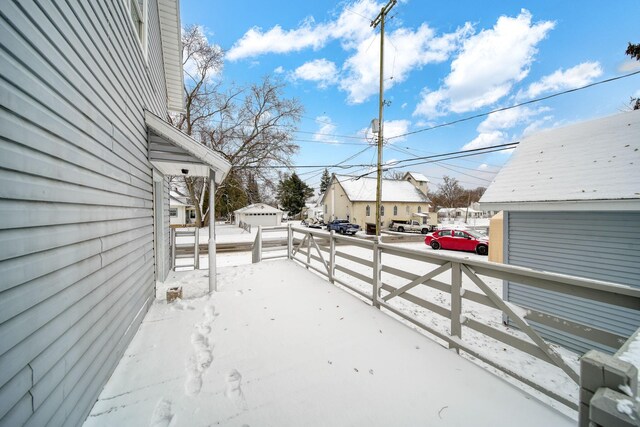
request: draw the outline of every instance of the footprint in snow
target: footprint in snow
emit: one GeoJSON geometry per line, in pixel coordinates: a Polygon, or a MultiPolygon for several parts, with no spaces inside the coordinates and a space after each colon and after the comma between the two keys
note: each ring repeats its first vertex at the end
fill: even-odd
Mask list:
{"type": "Polygon", "coordinates": [[[244,396],[242,388],[242,376],[235,368],[233,370],[229,372],[226,379],[227,387],[225,394],[227,398],[235,401],[237,405],[246,410],[246,405],[244,396]]]}
{"type": "Polygon", "coordinates": [[[161,399],[157,404],[152,415],[150,422],[150,427],[168,427],[174,425],[175,415],[171,409],[171,401],[167,399],[161,399]]]}

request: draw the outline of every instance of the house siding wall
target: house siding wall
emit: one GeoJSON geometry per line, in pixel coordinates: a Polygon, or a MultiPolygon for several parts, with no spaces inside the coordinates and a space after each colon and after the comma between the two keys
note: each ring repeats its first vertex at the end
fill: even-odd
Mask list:
{"type": "MultiPolygon", "coordinates": [[[[81,425],[132,337],[154,296],[153,208],[152,170],[147,158],[147,135],[143,112],[145,107],[161,117],[166,115],[166,93],[162,67],[157,2],[148,0],[148,62],[144,57],[123,2],[109,0],[56,2],[52,1],[0,1],[0,62],[2,69],[0,87],[0,291],[0,425],[81,425]]],[[[167,202],[165,218],[169,221],[167,202]]]]}
{"type": "MultiPolygon", "coordinates": [[[[505,225],[506,234],[505,261],[510,264],[639,287],[640,265],[640,212],[509,212],[505,225]]],[[[640,324],[640,312],[552,292],[539,290],[519,284],[507,282],[504,294],[507,299],[517,304],[560,316],[629,337],[640,324]]],[[[593,348],[612,353],[615,349],[592,342],[532,322],[546,338],[579,352],[585,352],[593,348]]]]}

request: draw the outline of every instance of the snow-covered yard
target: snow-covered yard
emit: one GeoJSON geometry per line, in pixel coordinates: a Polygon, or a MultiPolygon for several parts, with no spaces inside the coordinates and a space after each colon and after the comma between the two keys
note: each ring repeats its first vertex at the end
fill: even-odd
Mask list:
{"type": "Polygon", "coordinates": [[[574,421],[475,364],[445,349],[428,338],[291,261],[281,260],[249,265],[220,267],[219,272],[219,291],[208,296],[206,270],[174,273],[165,286],[183,284],[186,299],[169,304],[162,298],[162,289],[85,423],[89,426],[115,425],[192,426],[219,425],[303,425],[307,426],[398,425],[553,426],[574,425],[574,421]]]}
{"type": "MultiPolygon", "coordinates": [[[[510,371],[515,372],[572,402],[578,402],[579,387],[559,368],[467,327],[462,327],[462,340],[470,345],[480,354],[510,371]]],[[[504,325],[501,311],[463,299],[462,315],[528,342],[532,341],[522,332],[504,325]]],[[[400,298],[394,298],[388,303],[424,324],[446,335],[450,335],[450,319],[400,298]]],[[[502,371],[494,368],[467,354],[462,354],[485,368],[522,388],[544,402],[576,419],[577,413],[551,398],[514,379],[502,371]]],[[[436,268],[436,265],[388,254],[383,254],[383,264],[418,275],[424,274],[436,268]]],[[[419,286],[409,291],[410,294],[431,302],[447,310],[451,308],[450,294],[425,286],[419,286]]],[[[224,227],[217,227],[218,239],[225,241],[245,239],[255,239],[256,228],[250,235],[237,227],[224,227]]],[[[218,266],[250,264],[252,255],[248,252],[218,254],[217,260],[218,266]]],[[[335,277],[366,293],[371,294],[371,285],[338,270],[335,277]]],[[[341,246],[336,250],[371,262],[372,254],[370,249],[354,246],[341,246]]],[[[338,256],[335,263],[371,278],[371,268],[338,256]]],[[[551,345],[575,371],[579,370],[579,355],[556,345],[551,345]]],[[[398,243],[396,246],[432,254],[433,250],[421,242],[416,243],[398,243]]],[[[439,251],[461,259],[486,260],[486,256],[480,256],[473,253],[449,251],[439,251]]],[[[383,273],[383,282],[398,288],[408,282],[399,277],[383,273]]],[[[502,281],[494,278],[484,277],[482,278],[497,295],[502,296],[502,281]]],[[[383,310],[390,316],[427,335],[438,342],[438,339],[392,313],[383,310]]],[[[468,278],[463,277],[463,289],[481,292],[468,278]]],[[[446,283],[450,282],[450,272],[446,272],[434,278],[446,283]]],[[[267,234],[271,237],[286,237],[286,231],[278,231],[267,234]]],[[[206,257],[201,257],[201,268],[206,268],[206,257]]],[[[285,255],[285,251],[281,251],[280,255],[285,255]]],[[[297,239],[302,237],[296,233],[297,239]]]]}

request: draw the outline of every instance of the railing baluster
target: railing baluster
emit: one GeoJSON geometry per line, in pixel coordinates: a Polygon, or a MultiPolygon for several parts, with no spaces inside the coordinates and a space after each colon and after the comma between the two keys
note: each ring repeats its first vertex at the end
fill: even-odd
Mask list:
{"type": "MultiPolygon", "coordinates": [[[[451,329],[451,336],[461,338],[461,307],[462,299],[461,295],[462,281],[462,275],[461,264],[458,262],[452,262],[451,265],[451,329]]],[[[459,348],[454,347],[456,352],[459,353],[459,348]]]]}
{"type": "Polygon", "coordinates": [[[381,255],[381,251],[378,246],[379,242],[378,242],[377,237],[373,245],[373,278],[372,282],[373,286],[372,293],[372,305],[379,309],[380,307],[378,300],[380,296],[381,280],[381,270],[382,264],[381,255]]]}
{"type": "Polygon", "coordinates": [[[329,269],[329,280],[332,284],[335,283],[334,276],[335,278],[335,231],[331,229],[329,240],[330,238],[329,269]]]}

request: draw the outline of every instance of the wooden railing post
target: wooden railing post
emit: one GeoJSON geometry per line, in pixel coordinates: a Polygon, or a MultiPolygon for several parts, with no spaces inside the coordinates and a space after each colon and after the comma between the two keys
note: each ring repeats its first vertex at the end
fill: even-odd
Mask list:
{"type": "Polygon", "coordinates": [[[293,257],[293,232],[291,223],[288,224],[287,233],[287,257],[290,259],[294,258],[293,257]]]}
{"type": "Polygon", "coordinates": [[[329,240],[330,238],[329,261],[329,279],[330,283],[334,284],[335,282],[334,278],[335,274],[335,246],[336,248],[335,239],[335,230],[331,230],[329,240]]]}
{"type": "Polygon", "coordinates": [[[199,229],[197,226],[195,227],[194,238],[195,239],[194,246],[194,269],[199,269],[199,229]]]}
{"type": "Polygon", "coordinates": [[[252,263],[257,263],[261,261],[262,247],[262,226],[258,226],[258,229],[256,237],[254,242],[252,256],[252,263]]]}
{"type": "Polygon", "coordinates": [[[380,296],[381,280],[381,252],[378,246],[379,244],[378,237],[374,240],[373,249],[373,272],[372,283],[373,287],[372,292],[372,305],[377,308],[381,308],[378,300],[380,296]]]}
{"type": "Polygon", "coordinates": [[[311,233],[307,234],[308,239],[307,240],[307,264],[306,268],[309,269],[309,265],[311,260],[311,239],[314,237],[310,234],[311,233]]]}
{"type": "MultiPolygon", "coordinates": [[[[451,336],[461,338],[461,311],[462,297],[461,293],[462,285],[462,275],[461,264],[458,262],[452,262],[451,265],[451,336]]],[[[459,353],[459,349],[454,347],[457,353],[459,353]]]]}
{"type": "Polygon", "coordinates": [[[170,251],[171,267],[169,267],[173,270],[175,269],[176,257],[176,239],[175,228],[171,227],[170,230],[170,251]]]}

